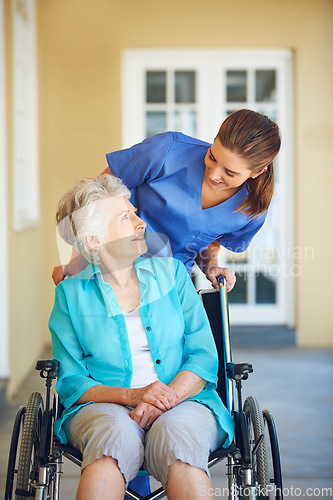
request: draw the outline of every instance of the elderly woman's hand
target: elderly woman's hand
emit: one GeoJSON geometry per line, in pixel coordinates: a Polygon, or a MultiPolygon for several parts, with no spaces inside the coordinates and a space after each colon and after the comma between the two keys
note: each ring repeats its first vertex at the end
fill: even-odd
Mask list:
{"type": "Polygon", "coordinates": [[[152,405],[148,403],[141,403],[137,405],[135,409],[130,412],[130,417],[143,429],[148,431],[153,423],[160,415],[164,413],[164,412],[152,405]]]}
{"type": "Polygon", "coordinates": [[[132,406],[134,407],[141,403],[149,403],[163,412],[168,410],[172,408],[176,405],[178,396],[175,390],[160,381],[155,382],[142,388],[133,390],[133,402],[132,406]]]}

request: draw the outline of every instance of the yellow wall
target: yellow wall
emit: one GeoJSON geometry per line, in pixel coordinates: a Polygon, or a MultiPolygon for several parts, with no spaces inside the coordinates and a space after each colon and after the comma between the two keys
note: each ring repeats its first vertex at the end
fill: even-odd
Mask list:
{"type": "MultiPolygon", "coordinates": [[[[20,378],[27,366],[21,361],[28,343],[27,326],[37,346],[43,332],[45,343],[48,339],[47,320],[52,306],[54,290],[50,278],[51,269],[58,261],[55,239],[54,213],[59,196],[76,178],[97,174],[105,168],[104,153],[121,147],[121,55],[124,48],[165,47],[285,47],[294,49],[295,94],[294,99],[295,123],[295,163],[296,245],[301,250],[314,246],[314,259],[303,258],[296,262],[302,266],[302,274],[296,281],[296,314],[300,345],[333,345],[333,327],[331,299],[332,268],[331,259],[333,241],[328,203],[332,178],[332,91],[333,75],[332,60],[333,4],[332,0],[281,0],[277,2],[238,0],[234,2],[219,0],[170,0],[166,2],[147,0],[122,2],[113,0],[37,0],[39,74],[41,199],[44,225],[36,230],[10,236],[10,266],[13,279],[10,292],[11,350],[12,371],[20,366],[20,378]],[[26,274],[27,267],[33,274],[33,284],[31,289],[30,272],[26,274]],[[27,313],[28,325],[24,318],[27,313]]],[[[9,156],[9,175],[11,180],[11,165],[9,156]]]]}
{"type": "Polygon", "coordinates": [[[11,18],[10,1],[5,1],[6,51],[7,131],[8,185],[8,229],[9,273],[9,361],[10,367],[9,394],[14,394],[32,366],[34,362],[41,354],[45,345],[45,336],[46,326],[44,322],[43,312],[45,308],[45,280],[43,275],[44,241],[43,223],[30,230],[19,232],[13,231],[13,153],[12,91],[11,38],[11,18]]]}

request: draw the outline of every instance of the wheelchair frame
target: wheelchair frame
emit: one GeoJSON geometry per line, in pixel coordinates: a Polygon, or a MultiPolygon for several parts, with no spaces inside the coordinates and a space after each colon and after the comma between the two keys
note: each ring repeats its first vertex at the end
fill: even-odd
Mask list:
{"type": "MultiPolygon", "coordinates": [[[[274,419],[268,410],[261,411],[258,401],[252,395],[242,402],[242,383],[253,370],[251,363],[233,363],[231,355],[230,330],[228,308],[227,289],[224,277],[219,276],[219,292],[213,289],[199,292],[209,319],[219,355],[218,393],[226,406],[234,417],[236,428],[234,442],[227,450],[221,447],[210,454],[207,466],[211,467],[227,458],[228,494],[229,500],[241,500],[270,499],[283,500],[282,476],[277,435],[274,419]],[[237,391],[237,405],[235,405],[234,385],[237,391]]],[[[45,409],[42,396],[37,392],[31,393],[27,406],[22,406],[18,409],[14,423],[9,455],[5,495],[5,500],[24,500],[29,497],[33,497],[37,500],[60,500],[60,479],[62,472],[62,457],[66,458],[80,466],[83,459],[80,451],[68,445],[61,445],[53,433],[53,423],[58,414],[58,403],[55,393],[51,404],[51,387],[58,374],[58,362],[53,360],[39,360],[35,368],[40,371],[40,376],[45,379],[46,390],[45,409]],[[18,446],[20,450],[17,458],[18,446]],[[15,475],[16,484],[14,489],[15,475]]],[[[127,487],[125,497],[132,500],[157,500],[167,495],[162,487],[144,497],[127,487]]]]}

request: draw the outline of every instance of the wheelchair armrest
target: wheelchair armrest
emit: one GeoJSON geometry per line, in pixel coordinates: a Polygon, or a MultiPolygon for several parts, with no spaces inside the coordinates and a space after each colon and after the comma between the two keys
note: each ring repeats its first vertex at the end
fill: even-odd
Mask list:
{"type": "Polygon", "coordinates": [[[240,362],[236,363],[230,362],[228,363],[227,364],[227,376],[228,378],[236,381],[241,380],[245,380],[248,378],[248,374],[253,372],[253,369],[251,364],[246,362],[240,362]]]}
{"type": "Polygon", "coordinates": [[[49,378],[54,379],[58,376],[59,372],[59,361],[55,360],[38,360],[36,364],[35,369],[40,371],[40,374],[42,378],[49,378]]]}

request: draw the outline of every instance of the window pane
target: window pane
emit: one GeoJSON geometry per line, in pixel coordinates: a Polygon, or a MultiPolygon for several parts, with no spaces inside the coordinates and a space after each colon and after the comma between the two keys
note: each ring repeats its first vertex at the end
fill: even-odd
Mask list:
{"type": "Polygon", "coordinates": [[[185,110],[181,111],[174,111],[174,130],[178,131],[191,136],[196,136],[196,112],[189,110],[185,110]]]}
{"type": "Polygon", "coordinates": [[[262,114],[266,115],[269,118],[275,122],[278,122],[277,111],[275,110],[264,110],[257,108],[257,111],[262,114]]]}
{"type": "Polygon", "coordinates": [[[255,72],[256,100],[258,102],[276,102],[276,70],[259,70],[255,72]]]}
{"type": "Polygon", "coordinates": [[[149,111],[147,112],[146,113],[146,136],[147,138],[159,133],[165,132],[167,128],[166,124],[167,120],[166,112],[160,111],[162,112],[157,112],[149,111]]]}
{"type": "Polygon", "coordinates": [[[175,103],[195,103],[195,71],[175,71],[175,103]]]}
{"type": "Polygon", "coordinates": [[[280,252],[278,251],[279,247],[279,229],[280,224],[279,217],[279,209],[276,195],[274,195],[267,216],[265,224],[265,230],[258,232],[256,236],[255,245],[251,245],[250,250],[252,259],[251,262],[258,267],[263,265],[267,274],[276,272],[276,268],[279,264],[280,252]]]}
{"type": "Polygon", "coordinates": [[[247,277],[245,273],[243,272],[236,272],[237,284],[234,288],[228,295],[228,302],[231,304],[246,304],[247,302],[247,277]]]}
{"type": "Polygon", "coordinates": [[[166,71],[146,71],[146,103],[166,103],[166,71]]]}
{"type": "Polygon", "coordinates": [[[247,98],[247,71],[227,71],[227,102],[246,102],[247,98]]]}
{"type": "Polygon", "coordinates": [[[276,304],[276,280],[270,276],[268,276],[263,273],[259,273],[256,277],[256,304],[276,304]]]}

